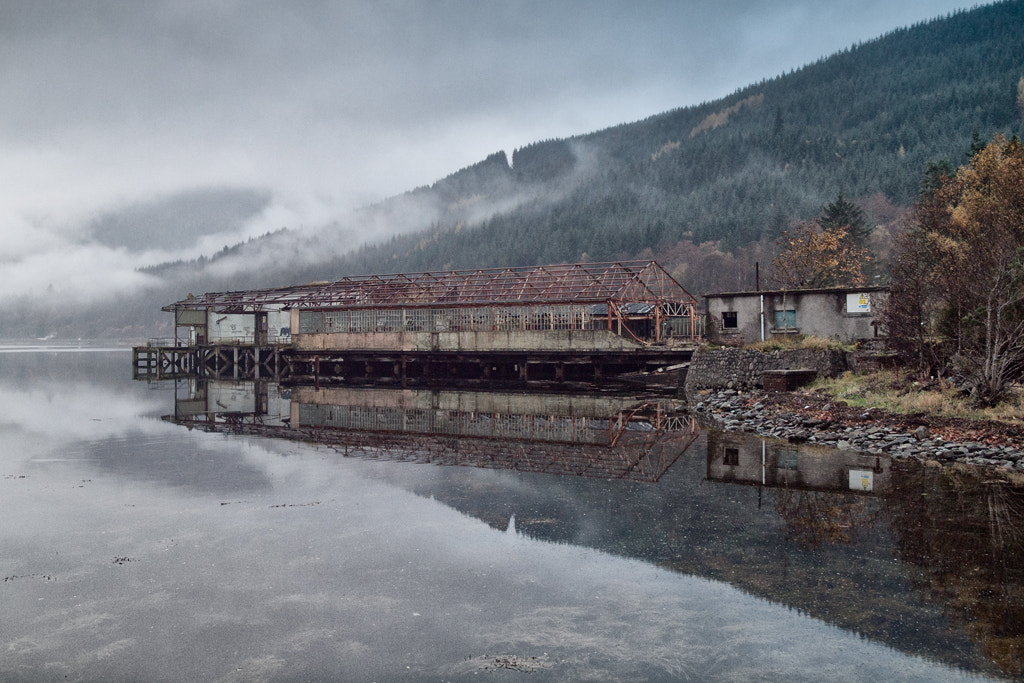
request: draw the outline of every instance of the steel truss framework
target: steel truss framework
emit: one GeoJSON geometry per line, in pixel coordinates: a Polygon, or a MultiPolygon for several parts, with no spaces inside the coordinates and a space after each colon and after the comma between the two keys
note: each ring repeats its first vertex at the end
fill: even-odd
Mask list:
{"type": "MultiPolygon", "coordinates": [[[[367,429],[365,425],[342,427],[329,424],[297,427],[264,424],[262,416],[246,413],[209,413],[185,417],[165,416],[164,420],[209,432],[256,435],[322,444],[335,448],[345,456],[394,461],[512,470],[609,479],[623,479],[656,483],[700,435],[695,420],[690,416],[658,416],[648,432],[629,429],[635,410],[602,419],[587,418],[588,429],[597,433],[594,427],[599,423],[605,424],[596,441],[562,440],[567,434],[552,433],[549,429],[525,430],[521,426],[530,416],[508,416],[493,414],[467,416],[455,415],[449,426],[454,428],[440,433],[416,431],[416,425],[403,424],[403,429],[367,429]],[[480,430],[485,421],[489,428],[480,430]]],[[[580,432],[579,426],[568,425],[568,432],[580,432]]],[[[422,415],[410,415],[414,422],[422,415]]]]}
{"type": "Polygon", "coordinates": [[[343,278],[334,282],[280,288],[203,294],[164,307],[164,311],[212,310],[218,313],[254,313],[267,310],[300,309],[299,333],[350,332],[540,329],[615,329],[643,341],[640,336],[661,340],[662,324],[670,319],[689,319],[688,330],[677,329],[674,333],[697,337],[697,301],[655,261],[627,261],[409,274],[375,275],[343,278]],[[651,334],[637,335],[629,321],[651,320],[651,334]]]}
{"type": "Polygon", "coordinates": [[[655,261],[625,261],[610,263],[567,264],[513,268],[467,270],[436,273],[398,274],[346,277],[331,283],[318,283],[279,288],[202,294],[168,305],[162,310],[213,309],[219,312],[258,312],[269,308],[336,309],[374,308],[379,309],[416,307],[590,303],[644,303],[662,306],[666,315],[686,315],[696,307],[697,301],[655,261]]]}

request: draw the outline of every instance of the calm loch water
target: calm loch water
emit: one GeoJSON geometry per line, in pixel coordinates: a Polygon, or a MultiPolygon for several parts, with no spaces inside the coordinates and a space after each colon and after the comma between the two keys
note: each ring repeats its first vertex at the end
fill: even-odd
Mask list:
{"type": "Polygon", "coordinates": [[[283,386],[273,383],[132,383],[129,351],[22,351],[0,350],[0,606],[0,680],[296,681],[347,680],[721,680],[1003,680],[1024,676],[1024,497],[1018,491],[970,471],[933,468],[700,430],[673,401],[616,396],[496,394],[283,386]]]}

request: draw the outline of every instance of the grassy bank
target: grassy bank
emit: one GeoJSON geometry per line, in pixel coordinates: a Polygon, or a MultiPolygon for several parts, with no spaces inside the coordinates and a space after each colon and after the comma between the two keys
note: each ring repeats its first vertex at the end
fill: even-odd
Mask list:
{"type": "Polygon", "coordinates": [[[1024,420],[1024,394],[1019,390],[1014,391],[1009,400],[995,407],[984,409],[976,408],[948,382],[940,379],[925,383],[913,381],[906,374],[888,370],[864,374],[847,372],[836,378],[824,378],[816,380],[809,388],[855,407],[874,408],[897,414],[922,414],[978,420],[988,420],[1017,424],[1024,420]]]}

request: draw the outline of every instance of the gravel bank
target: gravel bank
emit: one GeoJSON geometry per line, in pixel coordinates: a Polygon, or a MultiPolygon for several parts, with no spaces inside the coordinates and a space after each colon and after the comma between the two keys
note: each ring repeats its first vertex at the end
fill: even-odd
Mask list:
{"type": "Polygon", "coordinates": [[[797,442],[809,442],[847,450],[944,463],[956,462],[1001,468],[1012,471],[1024,471],[1024,430],[1011,425],[918,415],[910,416],[887,414],[877,409],[854,409],[812,393],[792,392],[767,393],[758,391],[744,392],[721,390],[698,395],[691,411],[706,423],[727,431],[741,431],[797,442]]]}

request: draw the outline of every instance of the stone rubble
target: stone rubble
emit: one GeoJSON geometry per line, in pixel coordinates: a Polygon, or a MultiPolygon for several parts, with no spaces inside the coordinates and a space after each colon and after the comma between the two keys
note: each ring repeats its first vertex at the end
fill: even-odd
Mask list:
{"type": "Polygon", "coordinates": [[[757,392],[740,393],[732,388],[698,396],[691,410],[699,419],[712,426],[727,431],[741,431],[794,442],[805,442],[896,458],[912,458],[922,461],[932,460],[948,464],[955,462],[1024,471],[1024,450],[1013,445],[997,446],[974,442],[953,442],[931,433],[927,426],[919,426],[912,432],[900,431],[891,427],[872,422],[871,410],[862,415],[863,424],[854,425],[787,412],[772,411],[763,401],[764,395],[757,392]]]}

